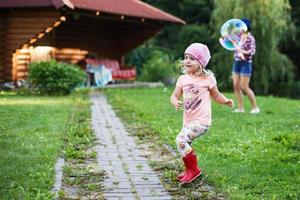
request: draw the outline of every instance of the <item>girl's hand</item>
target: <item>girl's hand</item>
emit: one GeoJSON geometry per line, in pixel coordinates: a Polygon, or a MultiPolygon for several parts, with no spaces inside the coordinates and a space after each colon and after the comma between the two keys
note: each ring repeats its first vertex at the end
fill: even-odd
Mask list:
{"type": "Polygon", "coordinates": [[[237,55],[240,59],[245,60],[245,57],[241,50],[237,52],[237,55]]]}
{"type": "Polygon", "coordinates": [[[234,108],[234,101],[231,99],[227,99],[225,103],[226,105],[232,108],[234,108]]]}
{"type": "Polygon", "coordinates": [[[177,103],[176,101],[174,105],[176,110],[179,110],[182,106],[182,101],[178,100],[177,99],[177,103]]]}

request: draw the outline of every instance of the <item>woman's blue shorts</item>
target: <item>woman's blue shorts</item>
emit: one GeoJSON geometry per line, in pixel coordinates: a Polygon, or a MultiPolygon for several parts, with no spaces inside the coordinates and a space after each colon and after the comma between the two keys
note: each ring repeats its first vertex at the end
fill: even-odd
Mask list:
{"type": "Polygon", "coordinates": [[[251,76],[252,72],[252,62],[244,61],[234,61],[234,63],[232,67],[232,73],[234,74],[238,74],[244,76],[251,76]]]}

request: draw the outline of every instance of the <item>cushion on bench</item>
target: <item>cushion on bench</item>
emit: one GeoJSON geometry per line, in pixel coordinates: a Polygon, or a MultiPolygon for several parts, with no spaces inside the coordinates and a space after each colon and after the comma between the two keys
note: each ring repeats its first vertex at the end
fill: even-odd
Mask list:
{"type": "Polygon", "coordinates": [[[105,59],[92,59],[88,58],[84,60],[87,62],[85,63],[97,66],[98,65],[104,65],[106,68],[111,70],[112,72],[112,78],[115,80],[121,79],[124,80],[135,80],[136,78],[136,70],[135,68],[125,69],[120,69],[120,66],[118,61],[117,60],[105,59]]]}

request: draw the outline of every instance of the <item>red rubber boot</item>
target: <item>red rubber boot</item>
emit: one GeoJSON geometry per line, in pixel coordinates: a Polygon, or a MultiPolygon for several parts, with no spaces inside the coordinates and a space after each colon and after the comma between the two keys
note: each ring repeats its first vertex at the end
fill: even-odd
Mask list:
{"type": "Polygon", "coordinates": [[[177,176],[177,179],[181,181],[184,177],[185,176],[186,176],[187,171],[184,171],[184,172],[177,176]]]}
{"type": "Polygon", "coordinates": [[[186,165],[184,158],[181,159],[183,160],[185,167],[185,171],[181,173],[181,174],[177,176],[177,178],[180,182],[187,174],[187,170],[186,165]]]}
{"type": "Polygon", "coordinates": [[[189,172],[188,167],[189,169],[188,164],[189,166],[188,159],[188,155],[190,155],[190,154],[192,151],[190,153],[183,157],[182,159],[185,167],[185,171],[179,175],[178,174],[177,179],[181,181],[187,176],[189,172]]]}
{"type": "Polygon", "coordinates": [[[191,151],[190,153],[186,155],[183,159],[186,166],[187,171],[186,176],[185,176],[181,179],[181,183],[186,184],[192,182],[194,180],[202,174],[202,171],[198,166],[197,158],[195,153],[193,152],[195,151],[191,151]]]}

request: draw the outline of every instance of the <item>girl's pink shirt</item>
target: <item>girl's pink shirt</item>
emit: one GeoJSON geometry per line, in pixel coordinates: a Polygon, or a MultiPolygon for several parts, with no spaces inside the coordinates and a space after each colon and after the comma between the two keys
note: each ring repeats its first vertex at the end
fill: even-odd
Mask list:
{"type": "Polygon", "coordinates": [[[184,110],[183,117],[183,124],[184,126],[193,121],[198,121],[200,124],[210,126],[211,124],[211,104],[210,91],[217,83],[215,78],[213,75],[205,77],[194,77],[187,74],[180,76],[177,81],[176,86],[182,89],[183,95],[183,106],[184,110]]]}

